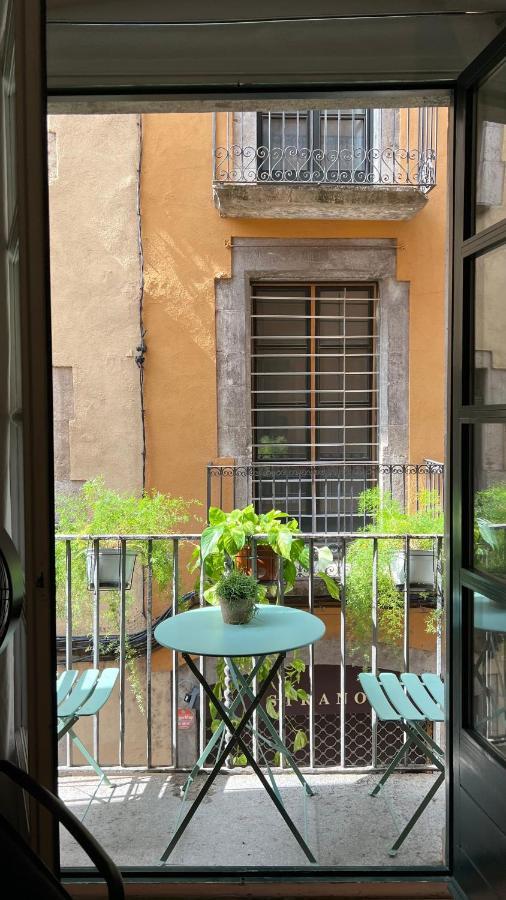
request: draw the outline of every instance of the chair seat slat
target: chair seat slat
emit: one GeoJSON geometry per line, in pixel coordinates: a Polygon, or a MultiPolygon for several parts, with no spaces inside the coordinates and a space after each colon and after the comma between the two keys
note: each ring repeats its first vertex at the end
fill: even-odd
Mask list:
{"type": "Polygon", "coordinates": [[[409,696],[429,721],[436,722],[444,722],[444,714],[441,708],[434,700],[418,677],[415,673],[404,673],[400,675],[403,685],[407,688],[409,696]]]}
{"type": "Polygon", "coordinates": [[[434,673],[423,673],[421,676],[422,681],[428,690],[432,695],[438,704],[444,709],[445,699],[445,695],[444,684],[440,676],[434,673]]]}
{"type": "Polygon", "coordinates": [[[401,717],[388,700],[378,680],[377,676],[370,673],[365,673],[361,672],[358,677],[360,683],[369,702],[379,718],[384,721],[399,721],[401,717]]]}
{"type": "Polygon", "coordinates": [[[398,676],[393,673],[382,673],[379,677],[380,682],[386,693],[389,701],[403,718],[410,721],[424,722],[426,717],[418,710],[405,694],[399,681],[398,676]]]}
{"type": "Polygon", "coordinates": [[[67,696],[79,674],[77,670],[65,670],[58,676],[56,686],[56,691],[57,705],[59,705],[67,696]]]}
{"type": "Polygon", "coordinates": [[[119,668],[107,668],[102,671],[93,691],[91,695],[78,710],[78,717],[93,715],[97,713],[108,700],[119,674],[119,668]]]}
{"type": "Polygon", "coordinates": [[[75,686],[71,692],[58,707],[57,712],[58,717],[66,717],[75,715],[81,707],[90,696],[94,689],[100,674],[99,669],[90,669],[82,673],[75,686]]]}

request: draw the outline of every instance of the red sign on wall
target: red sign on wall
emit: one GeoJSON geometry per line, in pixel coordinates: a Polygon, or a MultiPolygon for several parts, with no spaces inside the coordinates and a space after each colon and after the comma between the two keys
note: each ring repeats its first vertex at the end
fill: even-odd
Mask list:
{"type": "Polygon", "coordinates": [[[195,711],[185,708],[178,708],[178,729],[183,730],[188,730],[192,728],[195,722],[195,711]]]}

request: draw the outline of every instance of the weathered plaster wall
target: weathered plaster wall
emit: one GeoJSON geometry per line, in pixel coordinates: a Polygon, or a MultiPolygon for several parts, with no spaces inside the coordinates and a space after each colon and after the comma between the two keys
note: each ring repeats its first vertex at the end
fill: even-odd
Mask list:
{"type": "Polygon", "coordinates": [[[139,143],[138,120],[135,115],[87,116],[49,116],[49,156],[52,312],[55,418],[55,475],[57,489],[67,490],[96,475],[103,475],[107,485],[117,489],[140,491],[142,467],[139,379],[134,357],[139,338],[139,302],[140,268],[136,208],[139,143]]]}
{"type": "Polygon", "coordinates": [[[442,459],[444,451],[444,384],[446,264],[446,142],[447,116],[441,109],[439,120],[438,186],[431,192],[425,208],[409,222],[221,219],[212,201],[212,125],[211,114],[143,115],[142,213],[146,270],[145,314],[147,331],[146,396],[148,447],[147,484],[188,497],[205,498],[205,465],[218,453],[217,428],[215,313],[215,280],[231,275],[231,239],[235,237],[288,238],[394,238],[397,243],[397,280],[409,282],[409,414],[409,461],[417,462],[426,457],[442,459]]]}

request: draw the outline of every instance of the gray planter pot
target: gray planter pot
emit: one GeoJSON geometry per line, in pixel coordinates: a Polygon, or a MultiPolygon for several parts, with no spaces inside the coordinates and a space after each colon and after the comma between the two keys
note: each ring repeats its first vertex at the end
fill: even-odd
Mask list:
{"type": "MultiPolygon", "coordinates": [[[[412,549],[409,554],[410,567],[409,578],[409,586],[412,587],[418,586],[430,589],[433,589],[435,585],[434,572],[434,554],[432,550],[412,549]]],[[[403,549],[393,554],[390,564],[390,570],[393,580],[397,587],[404,586],[406,578],[406,554],[403,549]]]]}
{"type": "MultiPolygon", "coordinates": [[[[119,590],[121,577],[121,550],[114,548],[108,548],[99,550],[99,590],[119,590]]],[[[127,550],[125,556],[125,589],[130,591],[131,587],[135,563],[137,553],[127,550]]],[[[95,586],[95,562],[93,549],[87,549],[86,557],[88,589],[93,590],[95,586]]]]}
{"type": "Polygon", "coordinates": [[[246,599],[240,602],[235,602],[232,604],[227,601],[220,598],[220,605],[223,621],[227,624],[233,624],[235,625],[246,624],[251,620],[253,613],[250,599],[246,599]]]}

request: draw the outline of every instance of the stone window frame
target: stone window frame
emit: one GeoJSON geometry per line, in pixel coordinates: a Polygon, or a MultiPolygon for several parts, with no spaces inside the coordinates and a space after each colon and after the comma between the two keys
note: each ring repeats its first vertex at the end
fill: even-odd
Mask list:
{"type": "Polygon", "coordinates": [[[250,326],[251,322],[251,283],[264,280],[270,282],[376,282],[378,286],[377,306],[378,324],[378,462],[383,463],[407,463],[409,443],[409,283],[397,279],[397,241],[390,238],[371,239],[337,238],[308,239],[258,238],[234,238],[231,245],[231,277],[222,277],[215,280],[216,327],[218,457],[234,458],[238,465],[250,464],[252,459],[250,326]]]}

